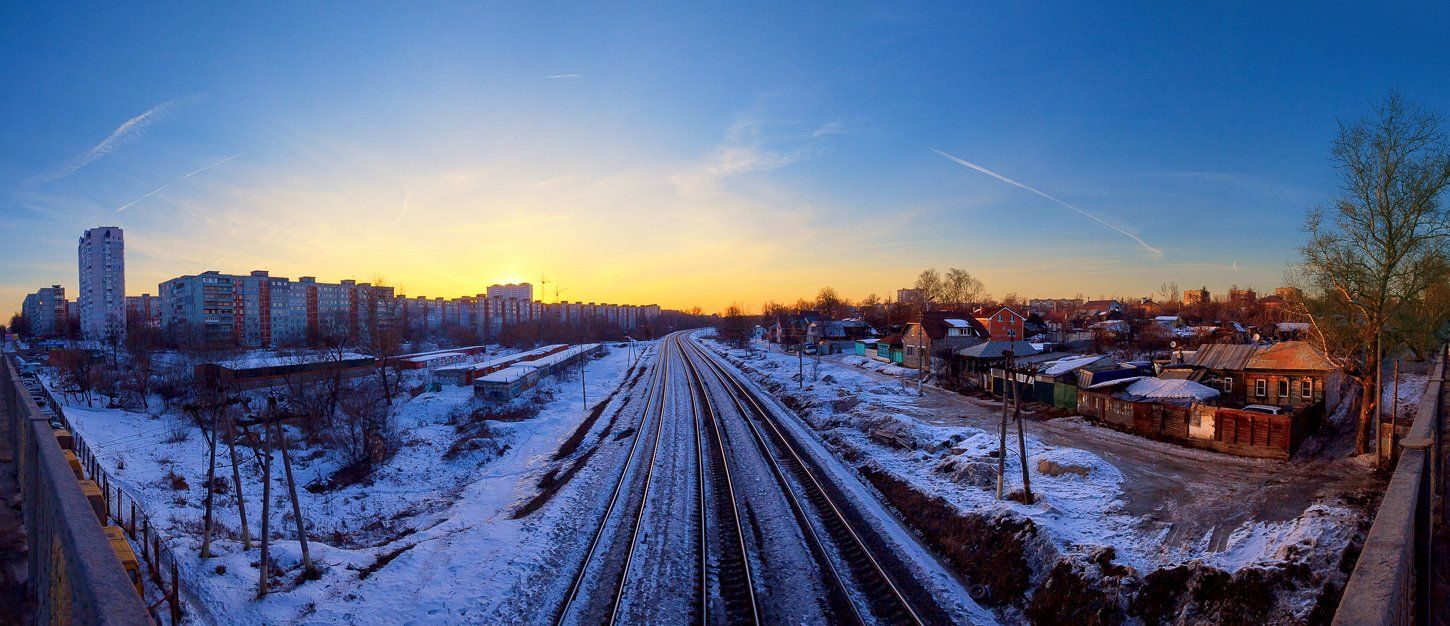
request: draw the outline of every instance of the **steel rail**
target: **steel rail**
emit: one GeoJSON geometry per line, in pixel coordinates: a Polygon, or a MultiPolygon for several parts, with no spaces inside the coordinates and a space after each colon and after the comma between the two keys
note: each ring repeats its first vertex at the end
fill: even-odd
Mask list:
{"type": "MultiPolygon", "coordinates": [[[[739,511],[739,504],[724,444],[723,434],[718,421],[719,416],[705,380],[696,363],[686,350],[680,350],[687,375],[693,380],[693,391],[697,391],[703,402],[705,411],[699,414],[701,424],[707,424],[713,446],[709,446],[714,492],[722,514],[729,520],[721,532],[733,531],[732,537],[722,537],[721,555],[720,593],[726,610],[725,623],[738,624],[762,624],[759,605],[756,599],[753,575],[739,511]],[[734,566],[739,578],[735,578],[725,571],[727,565],[734,566]],[[733,588],[727,589],[726,585],[733,583],[733,588]],[[726,496],[723,501],[717,499],[722,495],[726,496]],[[728,565],[726,560],[736,561],[728,565]]],[[[697,445],[700,449],[700,464],[702,527],[702,546],[707,531],[703,524],[705,507],[704,442],[700,440],[703,433],[697,426],[697,445]]],[[[702,561],[702,586],[708,584],[702,561]]],[[[708,608],[705,609],[701,623],[708,623],[708,608]]],[[[708,607],[708,599],[703,603],[708,607]]]]}
{"type": "MultiPolygon", "coordinates": [[[[620,499],[629,471],[633,464],[646,423],[650,418],[650,407],[656,405],[655,399],[658,395],[659,400],[657,408],[662,408],[664,385],[668,375],[668,360],[662,341],[658,350],[659,362],[655,365],[645,403],[641,416],[639,427],[634,434],[624,463],[623,463],[609,502],[588,548],[584,558],[570,585],[568,593],[554,622],[558,626],[566,621],[579,595],[586,574],[595,557],[598,548],[620,499]]],[[[662,409],[660,417],[655,420],[657,426],[662,419],[663,415],[662,409]]],[[[640,512],[643,512],[643,499],[641,499],[640,512]]]]}
{"type": "Polygon", "coordinates": [[[645,468],[644,484],[638,508],[635,514],[625,557],[609,612],[609,624],[619,623],[619,611],[628,581],[648,500],[650,495],[655,464],[665,416],[664,405],[668,393],[669,359],[669,344],[673,343],[676,353],[680,354],[678,333],[662,341],[661,357],[666,367],[665,378],[655,407],[659,413],[654,426],[650,456],[645,468]]]}
{"type": "MultiPolygon", "coordinates": [[[[833,522],[845,532],[836,534],[849,541],[849,545],[838,545],[839,551],[853,569],[865,575],[856,577],[861,584],[869,584],[873,581],[860,578],[876,578],[889,593],[875,598],[889,614],[881,616],[887,619],[903,617],[912,624],[923,625],[924,621],[882,566],[807,464],[791,440],[777,427],[775,415],[761,404],[752,392],[726,370],[709,351],[690,339],[687,344],[708,363],[718,379],[735,391],[729,395],[744,415],[749,414],[740,403],[741,397],[750,404],[754,412],[773,434],[774,438],[799,470],[799,477],[805,478],[800,482],[810,493],[805,497],[825,504],[816,508],[829,517],[822,520],[829,530],[833,522]],[[854,551],[858,556],[853,560],[848,551],[854,551]]],[[[778,478],[784,473],[764,442],[764,438],[752,420],[746,419],[778,478]]],[[[787,481],[782,480],[782,485],[793,501],[795,497],[787,481]]],[[[849,602],[859,622],[865,622],[853,603],[849,602]]],[[[832,572],[845,592],[845,584],[839,573],[832,572]]],[[[816,532],[806,523],[813,537],[816,532]]]]}

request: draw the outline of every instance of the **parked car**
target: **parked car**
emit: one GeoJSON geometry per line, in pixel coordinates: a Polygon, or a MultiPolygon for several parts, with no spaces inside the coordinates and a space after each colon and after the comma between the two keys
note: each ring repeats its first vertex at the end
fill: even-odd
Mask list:
{"type": "Polygon", "coordinates": [[[1286,411],[1283,407],[1271,405],[1252,404],[1244,406],[1243,410],[1277,415],[1282,414],[1286,411]]]}

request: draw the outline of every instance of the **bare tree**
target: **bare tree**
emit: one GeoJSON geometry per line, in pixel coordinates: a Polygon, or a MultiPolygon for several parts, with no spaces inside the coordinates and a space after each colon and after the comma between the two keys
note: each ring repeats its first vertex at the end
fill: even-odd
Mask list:
{"type": "Polygon", "coordinates": [[[1310,239],[1303,247],[1302,279],[1308,288],[1301,312],[1312,322],[1312,336],[1332,361],[1354,379],[1363,392],[1356,441],[1356,453],[1366,453],[1378,410],[1381,363],[1386,336],[1392,321],[1402,325],[1431,325],[1436,320],[1405,318],[1430,285],[1443,277],[1447,240],[1450,236],[1450,218],[1440,196],[1450,182],[1450,153],[1438,113],[1427,111],[1393,94],[1376,107],[1372,115],[1353,123],[1342,123],[1330,154],[1341,179],[1340,193],[1329,210],[1317,209],[1309,214],[1304,228],[1310,239]]]}
{"type": "Polygon", "coordinates": [[[731,304],[719,319],[716,326],[718,335],[721,341],[729,345],[739,348],[744,348],[749,344],[752,329],[750,318],[745,312],[743,307],[738,304],[731,304]]]}
{"type": "Polygon", "coordinates": [[[822,288],[818,293],[815,304],[815,308],[831,319],[838,319],[843,316],[843,312],[847,303],[834,288],[827,286],[822,288]]]}
{"type": "Polygon", "coordinates": [[[949,268],[942,281],[942,299],[955,308],[963,308],[978,301],[986,296],[984,284],[966,270],[958,268],[949,268]]]}
{"type": "Polygon", "coordinates": [[[921,272],[915,282],[914,287],[918,301],[916,305],[918,314],[930,309],[931,305],[942,299],[944,290],[942,278],[938,271],[932,267],[921,272]]]}

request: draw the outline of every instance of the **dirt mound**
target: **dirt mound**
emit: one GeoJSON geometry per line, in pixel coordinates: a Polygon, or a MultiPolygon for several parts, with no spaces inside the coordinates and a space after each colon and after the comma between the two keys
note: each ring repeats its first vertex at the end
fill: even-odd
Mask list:
{"type": "Polygon", "coordinates": [[[1028,543],[1037,543],[1038,528],[1030,519],[1004,515],[963,514],[940,497],[926,495],[879,469],[868,465],[859,468],[897,510],[910,513],[908,517],[932,547],[944,555],[969,581],[974,599],[988,605],[1002,605],[1017,602],[1025,595],[1031,585],[1032,571],[1028,564],[1028,543]]]}
{"type": "Polygon", "coordinates": [[[1091,471],[1088,467],[1070,464],[1061,464],[1051,460],[1043,459],[1038,462],[1037,467],[1038,471],[1043,474],[1054,477],[1058,477],[1070,473],[1083,477],[1088,477],[1091,471]]]}

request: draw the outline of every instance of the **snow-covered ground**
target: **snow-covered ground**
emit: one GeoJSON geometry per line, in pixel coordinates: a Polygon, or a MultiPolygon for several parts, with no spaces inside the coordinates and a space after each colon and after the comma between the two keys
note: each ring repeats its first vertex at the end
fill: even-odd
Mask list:
{"type": "MultiPolygon", "coordinates": [[[[444,384],[440,391],[398,396],[393,412],[403,438],[402,448],[365,483],[329,490],[299,491],[313,561],[323,570],[319,580],[300,582],[300,554],[279,461],[273,466],[272,557],[281,573],[270,596],[256,600],[258,548],[242,550],[235,497],[230,489],[216,497],[215,515],[222,530],[213,542],[214,558],[198,558],[206,468],[205,440],[177,414],[153,415],[67,404],[66,411],[76,431],[90,443],[105,467],[131,495],[137,497],[179,559],[190,619],[195,622],[266,624],[295,623],[397,624],[406,623],[502,623],[532,620],[517,614],[521,598],[537,592],[526,585],[559,556],[559,533],[573,533],[575,509],[558,501],[592,496],[578,479],[535,513],[513,520],[514,509],[538,493],[538,478],[553,465],[552,455],[587,416],[577,373],[555,375],[516,402],[535,405],[540,413],[522,422],[488,422],[493,437],[479,447],[445,460],[444,454],[459,437],[453,424],[475,406],[471,388],[444,384]]],[[[588,401],[591,407],[605,399],[627,378],[627,350],[615,350],[587,364],[588,401]]],[[[322,484],[340,467],[337,459],[319,449],[292,449],[299,486],[322,484]]],[[[254,463],[245,464],[246,509],[254,537],[259,530],[261,476],[254,463]]],[[[223,448],[217,475],[229,476],[223,448]]],[[[415,372],[404,388],[416,386],[424,374],[415,372]]]]}
{"type": "MultiPolygon", "coordinates": [[[[1334,498],[1319,498],[1281,518],[1259,519],[1241,514],[1223,528],[1202,533],[1202,538],[1168,541],[1175,528],[1140,506],[1127,506],[1125,471],[1136,475],[1153,470],[1117,455],[1107,458],[1089,448],[1093,438],[1082,437],[1082,448],[1064,444],[1074,428],[1105,431],[1078,418],[1052,421],[1055,436],[1045,442],[1038,423],[1028,422],[1026,442],[1029,478],[1037,500],[1032,504],[996,499],[998,433],[981,414],[976,422],[939,415],[943,409],[983,413],[980,407],[966,398],[926,401],[906,379],[883,377],[881,364],[850,355],[823,359],[816,372],[810,359],[805,362],[805,389],[799,388],[797,358],[758,343],[750,350],[731,350],[707,341],[757,380],[776,389],[838,455],[869,459],[875,466],[925,492],[943,497],[962,512],[1030,518],[1051,542],[1050,550],[1063,555],[1084,554],[1104,546],[1113,547],[1117,561],[1143,574],[1184,563],[1204,563],[1232,574],[1245,567],[1278,565],[1292,559],[1320,572],[1333,572],[1365,513],[1334,498]]],[[[1200,463],[1206,473],[1221,465],[1242,481],[1260,480],[1269,487],[1278,471],[1297,473],[1310,470],[1276,462],[1244,460],[1204,451],[1195,451],[1109,431],[1109,436],[1137,439],[1149,459],[1156,447],[1171,447],[1179,462],[1200,463]]],[[[1007,492],[1022,488],[1015,427],[1009,430],[1006,462],[1007,492]]],[[[1307,613],[1318,589],[1310,589],[1288,603],[1307,613]]],[[[1033,575],[1039,582],[1045,572],[1037,571],[1033,575]]],[[[1204,507],[1204,515],[1221,515],[1204,507]]]]}

